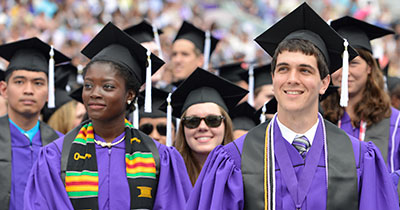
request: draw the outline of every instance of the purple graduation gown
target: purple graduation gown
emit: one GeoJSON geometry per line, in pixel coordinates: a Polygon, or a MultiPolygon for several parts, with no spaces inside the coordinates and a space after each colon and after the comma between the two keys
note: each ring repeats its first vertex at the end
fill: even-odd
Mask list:
{"type": "MultiPolygon", "coordinates": [[[[399,122],[396,128],[396,122],[398,117],[400,113],[398,110],[392,107],[392,113],[390,119],[390,126],[388,144],[387,157],[386,164],[388,168],[389,172],[391,172],[395,171],[400,169],[400,147],[399,149],[400,141],[400,124],[399,122]],[[393,171],[391,169],[393,166],[393,171]]],[[[341,128],[348,134],[358,139],[360,130],[358,126],[358,128],[354,128],[351,123],[351,120],[348,114],[345,112],[341,120],[341,128]]]]}
{"type": "MultiPolygon", "coordinates": [[[[12,164],[11,167],[11,190],[9,210],[18,210],[23,209],[23,200],[25,188],[31,170],[33,166],[37,159],[40,149],[42,146],[41,134],[40,131],[36,133],[32,140],[32,145],[29,139],[18,130],[14,125],[10,123],[11,145],[12,154],[11,159],[12,164]]],[[[59,136],[63,136],[63,134],[56,131],[59,136]]]]}
{"type": "MultiPolygon", "coordinates": [[[[62,148],[64,138],[60,138],[53,143],[42,148],[37,162],[33,167],[27,185],[24,199],[25,209],[47,210],[60,209],[73,209],[72,205],[66,191],[60,175],[61,153],[55,144],[62,148]]],[[[130,196],[129,187],[126,175],[125,154],[125,142],[123,141],[110,149],[96,145],[96,156],[98,165],[99,177],[99,186],[98,201],[100,210],[130,209],[130,196]]],[[[154,205],[154,209],[183,209],[186,202],[192,189],[191,183],[186,171],[184,162],[178,151],[172,147],[167,147],[155,141],[157,147],[160,155],[160,173],[156,196],[154,205]]],[[[117,142],[124,134],[124,133],[112,141],[117,142]]],[[[105,141],[100,137],[95,135],[95,139],[105,141]]]]}
{"type": "MultiPolygon", "coordinates": [[[[224,210],[229,210],[244,209],[244,203],[243,178],[241,167],[235,164],[235,160],[228,151],[228,147],[233,145],[227,145],[225,146],[219,146],[210,153],[206,162],[187,203],[186,210],[193,210],[197,209],[206,210],[213,209],[224,210]]],[[[394,186],[390,178],[381,154],[375,145],[371,142],[361,142],[361,145],[358,140],[350,137],[352,142],[355,160],[358,167],[357,172],[359,199],[359,210],[395,210],[399,209],[399,205],[394,186]]],[[[305,201],[301,209],[305,210],[326,209],[327,197],[326,170],[323,151],[321,155],[315,175],[305,201]]],[[[293,200],[283,179],[276,160],[275,165],[276,189],[276,210],[286,209],[291,210],[296,209],[293,200]]],[[[304,167],[304,162],[296,149],[280,136],[281,140],[286,141],[285,145],[295,169],[296,176],[304,167]]],[[[235,140],[238,152],[242,153],[243,145],[246,135],[235,140]]],[[[260,183],[260,187],[263,188],[263,183],[260,183]]]]}

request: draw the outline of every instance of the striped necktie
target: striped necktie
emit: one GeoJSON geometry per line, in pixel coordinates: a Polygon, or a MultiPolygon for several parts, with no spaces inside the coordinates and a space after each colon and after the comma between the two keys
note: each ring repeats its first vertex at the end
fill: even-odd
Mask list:
{"type": "Polygon", "coordinates": [[[294,139],[292,144],[298,151],[303,158],[304,159],[305,159],[307,151],[308,151],[310,147],[310,143],[308,139],[304,135],[300,136],[301,135],[296,135],[296,137],[294,139]]]}

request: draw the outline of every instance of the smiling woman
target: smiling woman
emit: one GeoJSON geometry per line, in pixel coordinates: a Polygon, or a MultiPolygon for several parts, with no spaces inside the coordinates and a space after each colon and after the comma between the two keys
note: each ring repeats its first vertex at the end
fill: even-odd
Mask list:
{"type": "MultiPolygon", "coordinates": [[[[203,69],[197,68],[174,92],[171,97],[174,117],[181,117],[177,136],[175,140],[175,145],[177,149],[181,154],[185,162],[191,182],[194,185],[199,175],[203,165],[211,151],[219,145],[225,145],[233,140],[232,122],[227,112],[235,107],[238,102],[247,94],[247,91],[236,85],[203,69]]],[[[164,103],[161,108],[166,110],[166,104],[164,103]]]]}
{"type": "Polygon", "coordinates": [[[26,209],[167,209],[183,209],[185,203],[191,189],[191,185],[185,170],[183,159],[175,149],[160,144],[133,127],[125,118],[126,111],[132,106],[132,102],[137,96],[139,88],[145,81],[146,70],[150,70],[152,74],[165,63],[154,55],[147,56],[147,50],[115,26],[109,22],[99,33],[81,52],[91,60],[84,70],[84,86],[82,94],[82,98],[90,119],[84,122],[65,136],[42,150],[39,159],[32,172],[25,195],[26,209]],[[150,61],[152,69],[147,68],[150,61]]]}

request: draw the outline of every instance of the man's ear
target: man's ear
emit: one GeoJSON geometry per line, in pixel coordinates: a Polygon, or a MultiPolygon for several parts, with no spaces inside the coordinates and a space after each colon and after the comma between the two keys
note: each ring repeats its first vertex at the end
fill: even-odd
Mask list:
{"type": "Polygon", "coordinates": [[[7,90],[6,92],[7,88],[7,83],[5,81],[1,81],[0,84],[0,95],[7,99],[8,97],[7,90]]]}
{"type": "Polygon", "coordinates": [[[322,84],[320,89],[319,92],[320,95],[323,95],[327,89],[330,83],[330,77],[329,73],[326,77],[321,80],[321,82],[322,84]]]}

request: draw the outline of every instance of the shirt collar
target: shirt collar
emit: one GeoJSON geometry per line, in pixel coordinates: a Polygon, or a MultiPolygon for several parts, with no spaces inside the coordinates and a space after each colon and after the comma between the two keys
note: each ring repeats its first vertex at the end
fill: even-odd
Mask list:
{"type": "Polygon", "coordinates": [[[9,122],[13,125],[24,135],[32,142],[33,137],[34,137],[39,130],[39,119],[37,122],[35,126],[31,129],[27,131],[26,131],[21,128],[16,124],[9,118],[9,122]]]}
{"type": "Polygon", "coordinates": [[[317,121],[309,130],[302,134],[298,133],[295,132],[284,125],[279,121],[278,117],[276,117],[277,122],[280,130],[284,139],[286,139],[291,145],[296,135],[300,135],[300,136],[304,135],[309,140],[310,144],[311,145],[312,145],[319,122],[319,118],[318,117],[317,121]]]}

